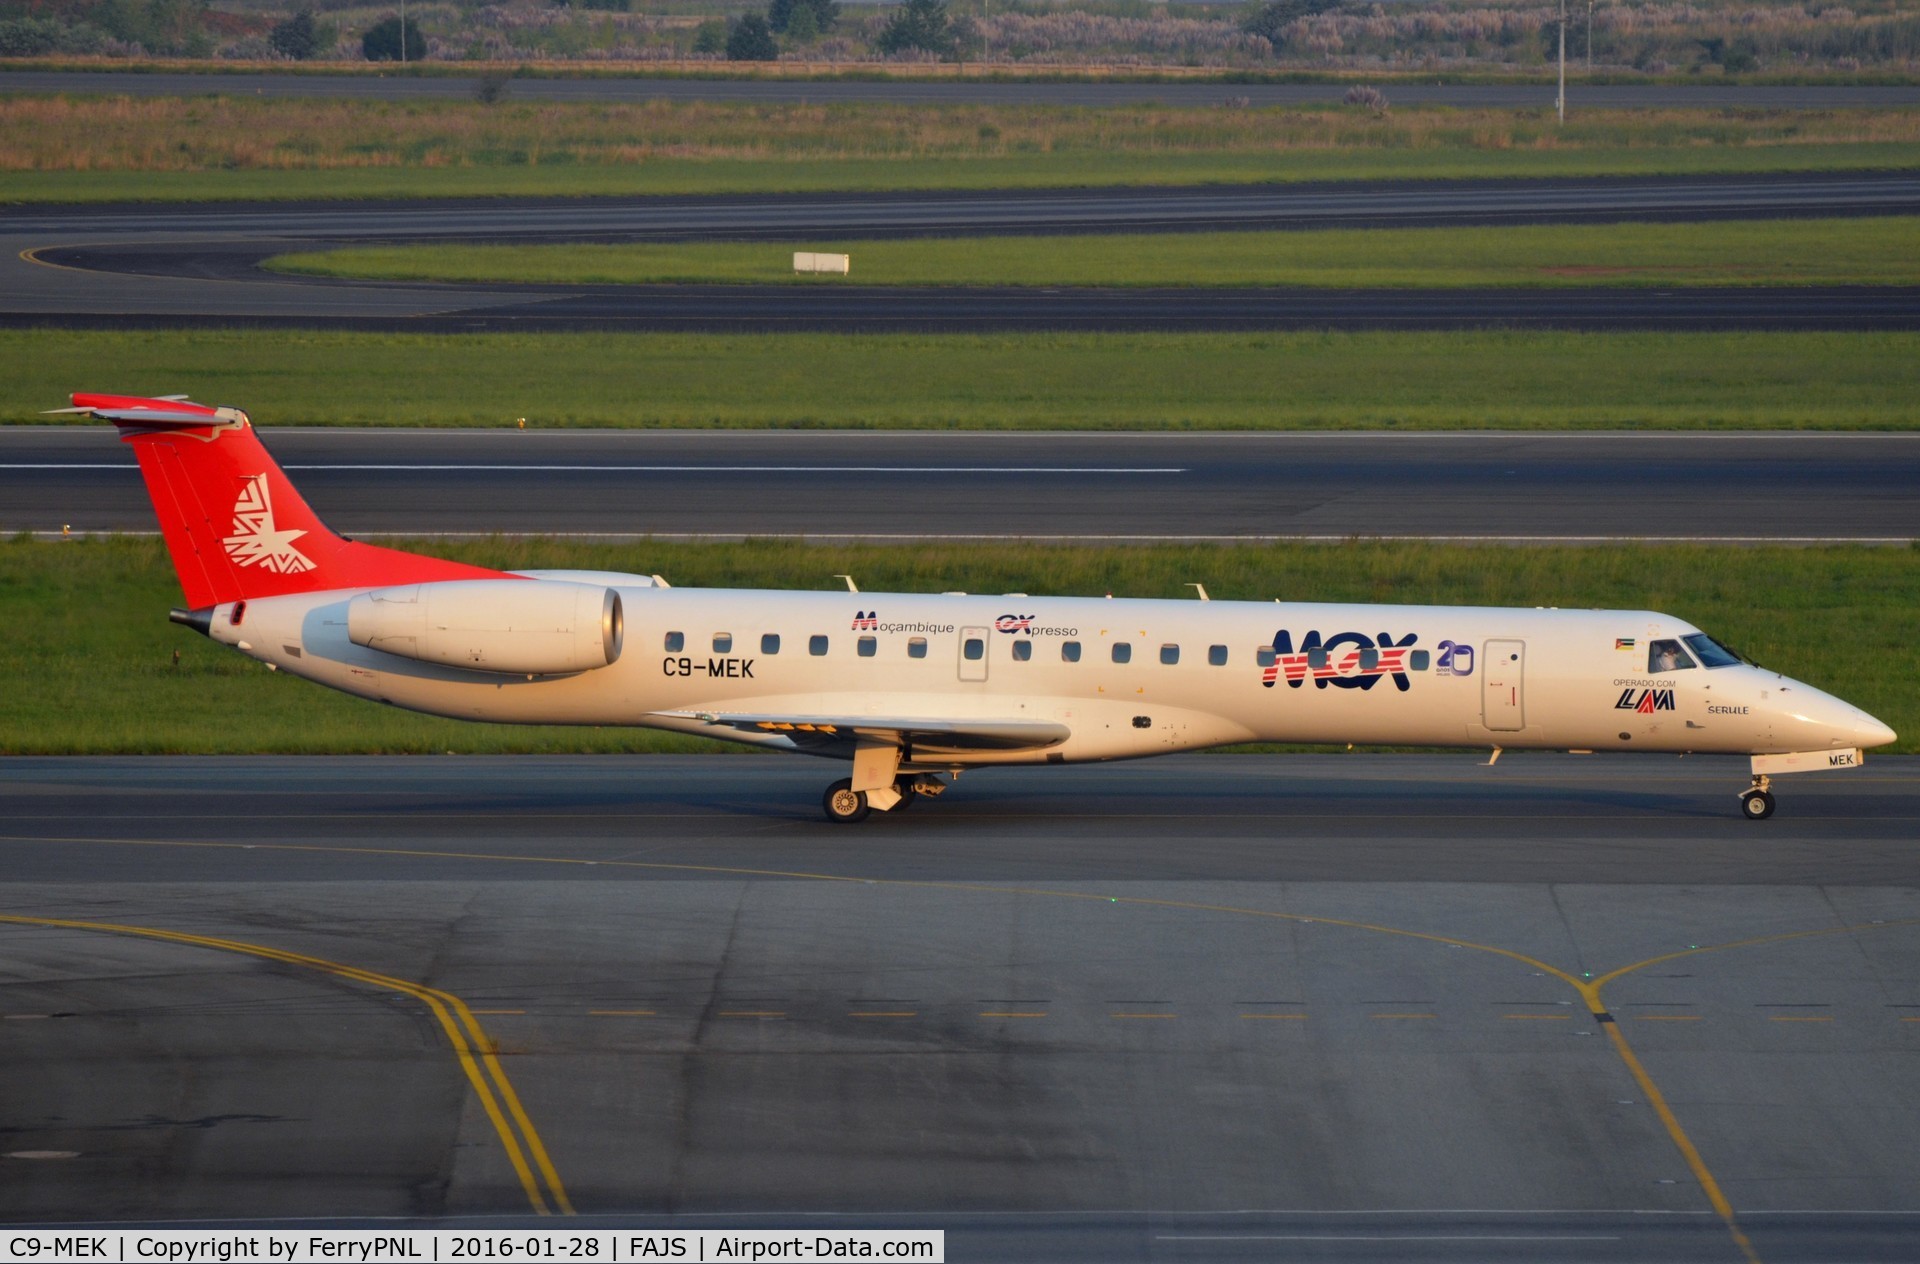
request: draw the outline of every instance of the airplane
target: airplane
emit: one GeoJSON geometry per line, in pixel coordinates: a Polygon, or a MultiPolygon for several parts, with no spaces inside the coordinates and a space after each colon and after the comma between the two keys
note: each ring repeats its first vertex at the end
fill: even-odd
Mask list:
{"type": "Polygon", "coordinates": [[[1738,795],[1746,819],[1774,814],[1773,775],[1861,767],[1865,750],[1896,741],[1894,730],[1846,701],[1746,661],[1694,625],[1661,612],[987,595],[817,591],[675,589],[660,577],[585,570],[500,571],[351,541],[328,530],[270,456],[245,412],[168,397],[74,394],[66,410],[113,422],[136,454],[187,603],[169,617],[274,669],[368,699],[434,715],[489,722],[649,727],[851,762],[822,798],[827,819],[848,824],[940,795],[965,770],[1119,760],[1239,743],[1378,744],[1516,750],[1707,752],[1749,756],[1752,782],[1738,795]]]}

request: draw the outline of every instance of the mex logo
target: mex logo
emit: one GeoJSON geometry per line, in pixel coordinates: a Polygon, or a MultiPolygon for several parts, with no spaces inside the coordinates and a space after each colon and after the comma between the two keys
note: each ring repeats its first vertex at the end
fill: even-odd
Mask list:
{"type": "Polygon", "coordinates": [[[1652,714],[1659,711],[1675,711],[1675,690],[1669,689],[1643,689],[1627,688],[1622,691],[1615,705],[1615,709],[1632,711],[1641,714],[1652,714]]]}
{"type": "Polygon", "coordinates": [[[877,630],[877,610],[869,611],[857,611],[852,620],[851,629],[857,631],[872,631],[877,630]]]}
{"type": "Polygon", "coordinates": [[[1319,630],[1307,631],[1296,651],[1290,630],[1282,629],[1273,638],[1274,662],[1263,668],[1262,685],[1271,689],[1283,676],[1290,688],[1300,689],[1310,677],[1317,688],[1333,687],[1368,690],[1389,676],[1399,692],[1410,690],[1406,657],[1418,634],[1409,634],[1397,640],[1384,631],[1376,637],[1353,631],[1338,632],[1323,641],[1319,630]],[[1372,667],[1361,667],[1362,650],[1378,650],[1372,667]]]}

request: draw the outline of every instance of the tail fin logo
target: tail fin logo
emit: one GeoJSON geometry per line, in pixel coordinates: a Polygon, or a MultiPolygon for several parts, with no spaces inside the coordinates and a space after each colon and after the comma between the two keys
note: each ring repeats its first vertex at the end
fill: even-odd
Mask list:
{"type": "Polygon", "coordinates": [[[224,538],[223,544],[229,557],[239,566],[258,565],[271,573],[294,574],[314,570],[316,564],[292,544],[306,531],[297,529],[281,530],[276,528],[266,474],[250,476],[234,506],[233,534],[224,538]]]}

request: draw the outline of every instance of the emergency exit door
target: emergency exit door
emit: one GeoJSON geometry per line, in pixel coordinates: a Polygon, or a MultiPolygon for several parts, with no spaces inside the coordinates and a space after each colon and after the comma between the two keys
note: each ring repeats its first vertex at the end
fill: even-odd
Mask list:
{"type": "Polygon", "coordinates": [[[1519,640],[1488,640],[1483,649],[1483,716],[1485,728],[1496,731],[1517,731],[1524,728],[1524,642],[1519,640]]]}

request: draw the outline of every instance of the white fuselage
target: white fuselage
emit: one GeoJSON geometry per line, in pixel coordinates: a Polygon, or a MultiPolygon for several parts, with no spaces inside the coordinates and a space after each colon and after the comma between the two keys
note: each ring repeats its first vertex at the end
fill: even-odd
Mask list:
{"type": "Polygon", "coordinates": [[[349,693],[436,715],[493,722],[647,726],[799,750],[792,736],[715,729],[713,718],[742,714],[1050,722],[1069,735],[1044,749],[943,752],[902,768],[1112,760],[1247,741],[1758,754],[1836,750],[1892,741],[1892,732],[1861,710],[1809,686],[1747,664],[1658,671],[1647,647],[1699,629],[1654,612],[662,588],[637,577],[609,577],[625,609],[624,643],[611,665],[564,676],[513,676],[424,663],[351,643],[345,590],[253,600],[236,628],[231,604],[214,609],[210,635],[282,670],[349,693]]]}

